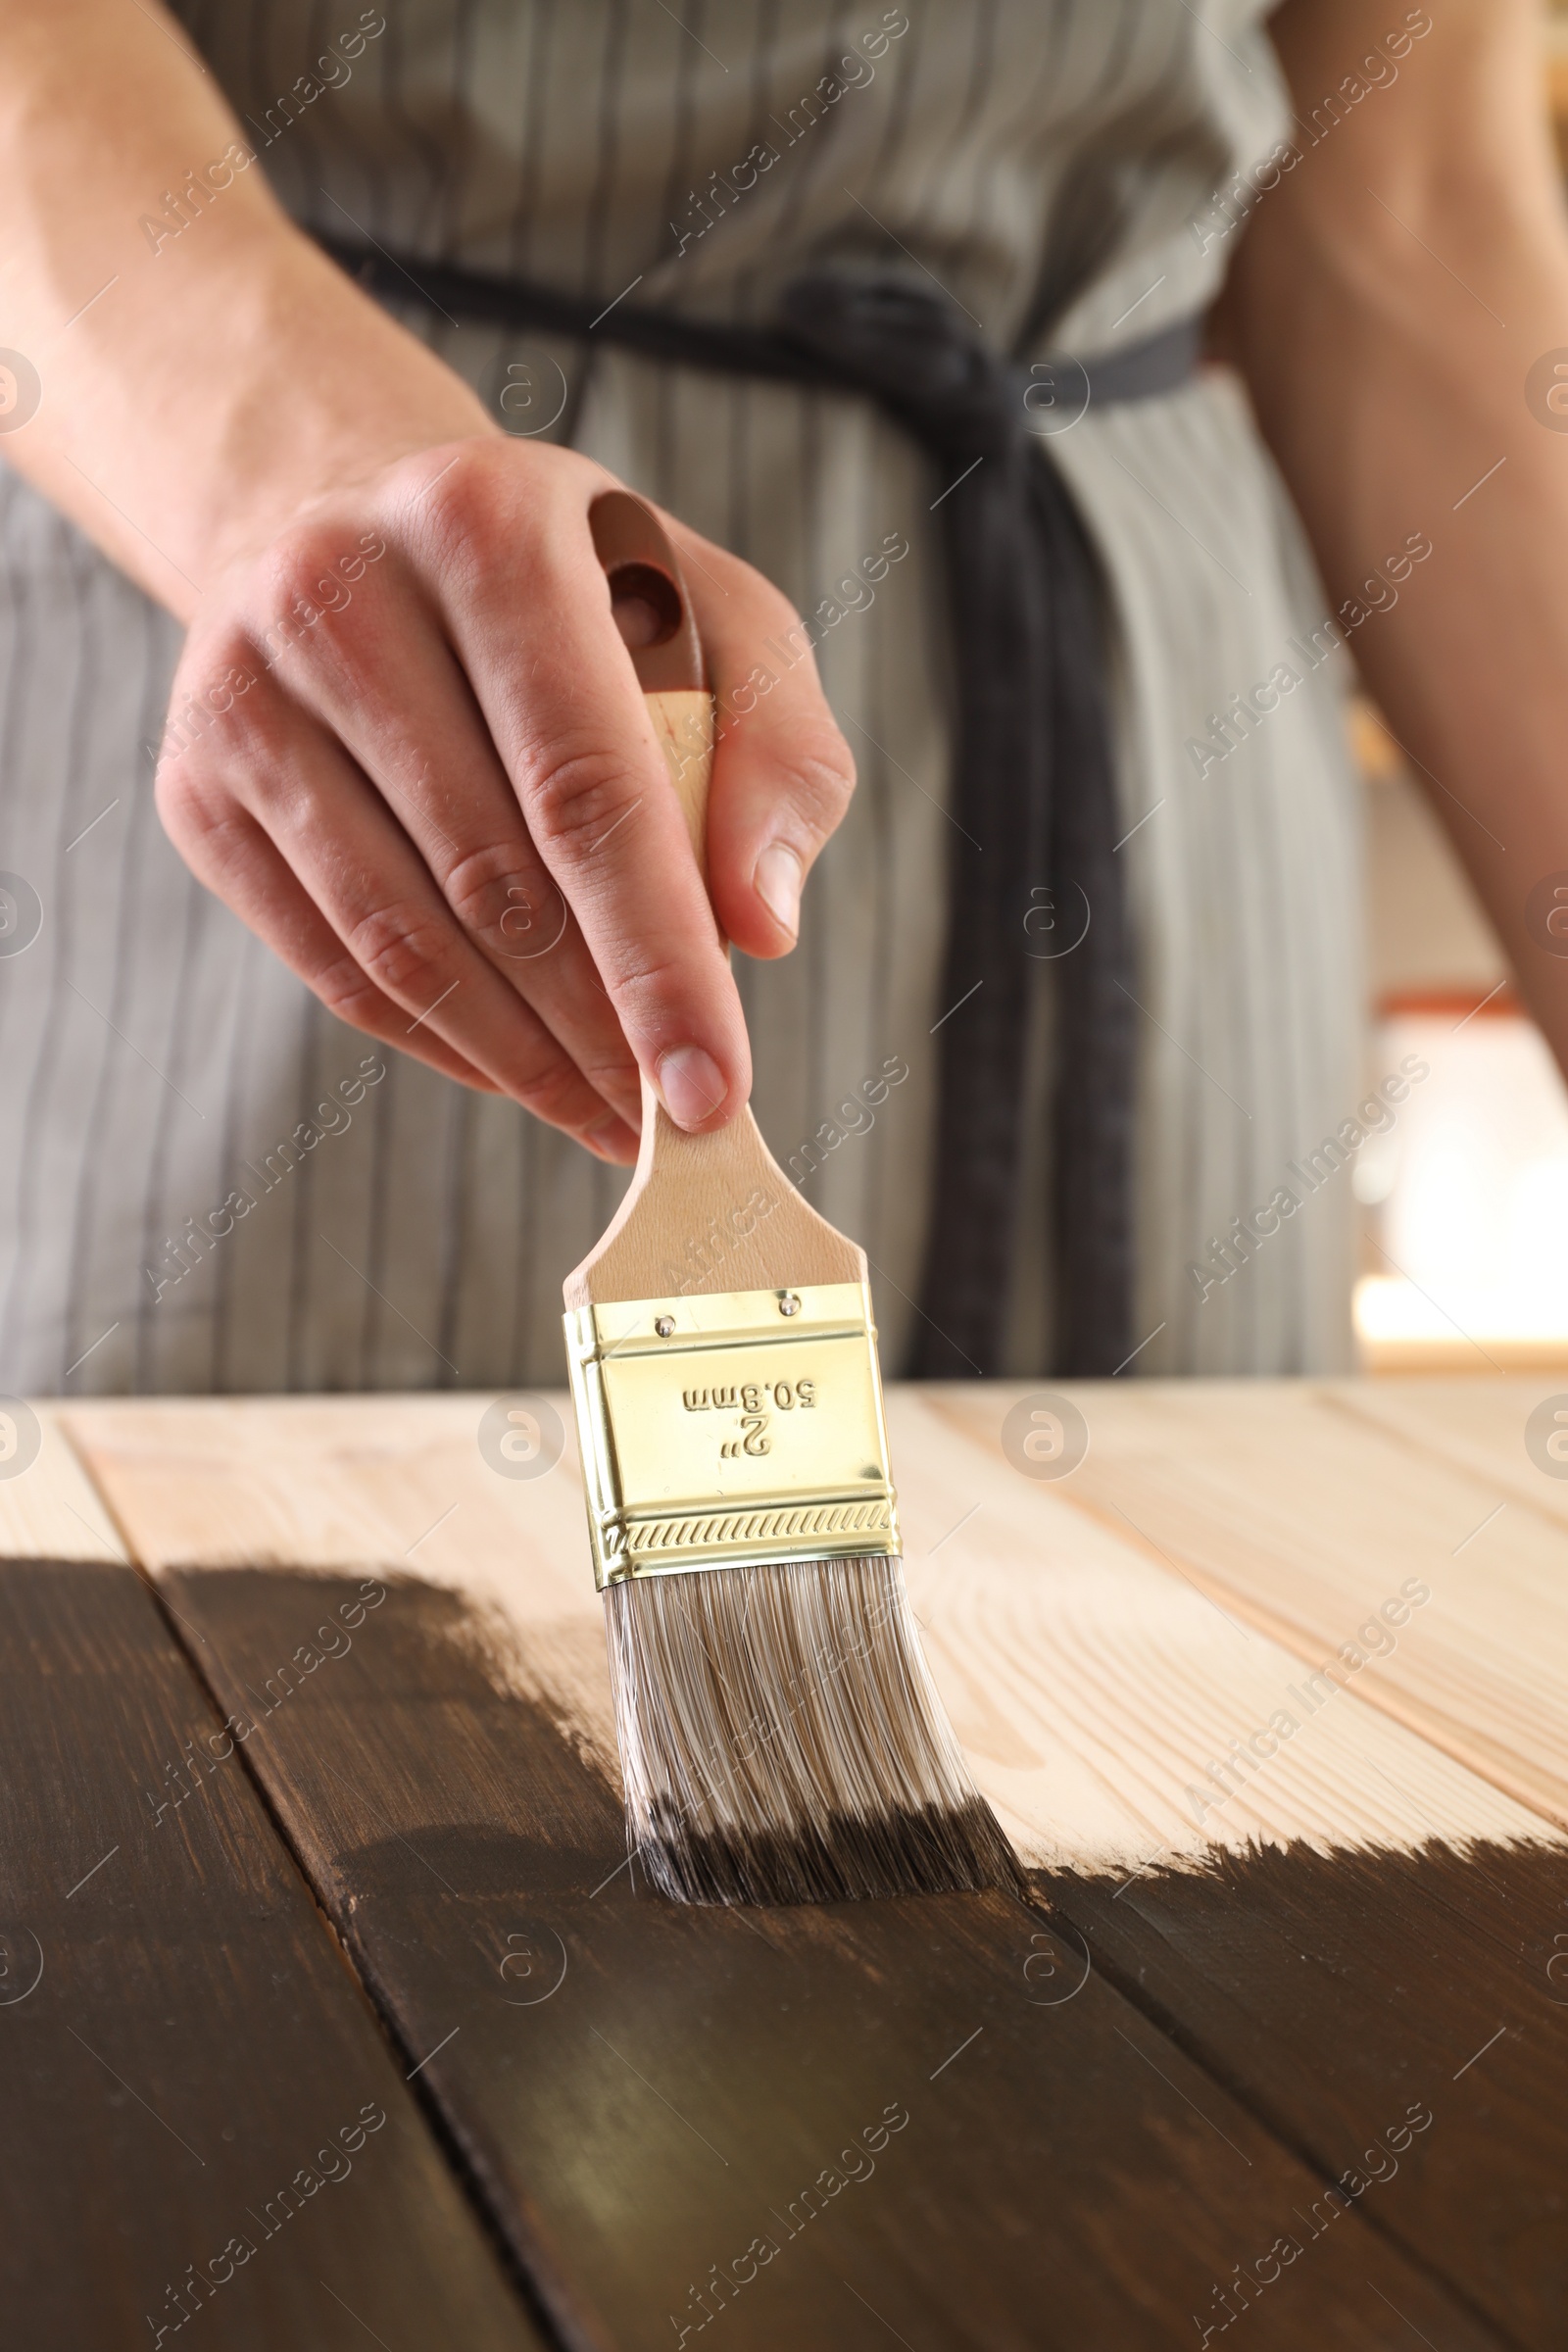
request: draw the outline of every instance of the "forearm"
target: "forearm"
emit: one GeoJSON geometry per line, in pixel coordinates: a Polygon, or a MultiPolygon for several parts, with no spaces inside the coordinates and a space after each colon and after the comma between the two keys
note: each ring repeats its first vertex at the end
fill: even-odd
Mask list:
{"type": "MultiPolygon", "coordinates": [[[[1525,377],[1540,355],[1568,344],[1568,246],[1539,97],[1539,57],[1528,8],[1445,10],[1391,87],[1371,92],[1258,205],[1232,275],[1223,321],[1267,437],[1306,523],[1334,608],[1367,612],[1351,632],[1352,657],[1397,737],[1434,780],[1430,794],[1492,914],[1534,1010],[1568,1067],[1568,963],[1544,952],[1526,915],[1532,886],[1568,865],[1568,434],[1548,429],[1525,402],[1525,377]],[[1396,586],[1387,586],[1386,561],[1415,532],[1431,540],[1433,554],[1396,586]]],[[[1302,113],[1356,65],[1367,45],[1365,10],[1297,1],[1275,29],[1302,113]]]]}
{"type": "Polygon", "coordinates": [[[36,414],[5,436],[0,451],[150,592],[187,618],[199,592],[236,553],[265,545],[322,490],[364,477],[410,450],[496,430],[467,387],[329,266],[276,206],[249,138],[171,20],[121,0],[21,0],[0,18],[0,345],[25,355],[41,380],[36,414]],[[181,194],[189,225],[159,237],[167,193],[181,194]]]}

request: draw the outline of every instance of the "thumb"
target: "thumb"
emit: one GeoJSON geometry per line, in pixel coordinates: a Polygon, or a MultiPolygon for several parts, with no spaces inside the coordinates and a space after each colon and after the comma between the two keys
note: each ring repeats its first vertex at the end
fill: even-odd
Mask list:
{"type": "Polygon", "coordinates": [[[801,891],[814,860],[846,812],[855,785],[855,762],[823,696],[808,630],[784,596],[748,564],[686,531],[677,531],[677,544],[713,682],[718,723],[707,837],[710,890],[720,926],[734,945],[755,957],[777,957],[794,946],[799,927],[801,891]]]}

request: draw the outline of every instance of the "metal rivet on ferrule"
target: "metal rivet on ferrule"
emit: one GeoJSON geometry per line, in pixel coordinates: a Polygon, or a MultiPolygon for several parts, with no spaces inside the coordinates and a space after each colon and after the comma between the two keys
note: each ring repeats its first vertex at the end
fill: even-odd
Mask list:
{"type": "Polygon", "coordinates": [[[662,1315],[656,1318],[654,1327],[658,1336],[666,1339],[673,1335],[675,1324],[673,1317],[666,1315],[662,1315]]]}
{"type": "Polygon", "coordinates": [[[798,1295],[788,1291],[779,1298],[779,1311],[787,1317],[793,1316],[801,1311],[801,1301],[798,1295]]]}

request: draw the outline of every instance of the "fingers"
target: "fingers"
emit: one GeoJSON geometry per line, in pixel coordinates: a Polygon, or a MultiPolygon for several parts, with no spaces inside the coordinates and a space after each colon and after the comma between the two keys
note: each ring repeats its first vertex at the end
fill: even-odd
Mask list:
{"type": "MultiPolygon", "coordinates": [[[[223,825],[207,826],[199,839],[181,825],[178,846],[196,877],[231,907],[317,995],[316,981],[341,959],[341,945],[258,825],[237,807],[223,825]]],[[[500,1090],[430,1030],[410,1038],[407,1014],[366,980],[359,1002],[352,1007],[352,1025],[418,1058],[461,1083],[491,1094],[500,1090]]],[[[339,1000],[331,1007],[347,1020],[350,1016],[339,1000]]]]}
{"type": "Polygon", "coordinates": [[[748,1097],[752,1075],[744,1022],[718,925],[749,954],[777,956],[794,943],[801,884],[849,801],[854,768],[818,688],[808,636],[784,600],[746,565],[675,525],[719,698],[720,727],[709,827],[710,905],[591,544],[587,509],[611,477],[572,452],[477,439],[406,459],[373,484],[298,524],[197,619],[181,670],[204,695],[192,741],[159,774],[165,823],[192,865],[341,1016],[455,1074],[504,1091],[612,1158],[630,1157],[639,1117],[638,1064],[677,1123],[692,1131],[721,1126],[748,1097]]]}
{"type": "MultiPolygon", "coordinates": [[[[529,835],[517,800],[422,585],[394,551],[352,615],[315,637],[309,661],[285,662],[279,676],[294,700],[342,745],[375,788],[433,878],[461,931],[535,1013],[607,1102],[634,1127],[641,1116],[638,1067],[608,996],[594,982],[594,966],[578,925],[529,835]]],[[[314,575],[308,549],[296,549],[273,585],[275,600],[287,605],[294,593],[289,574],[314,575]]],[[[454,999],[455,1040],[473,1056],[466,1024],[481,1001],[454,999]]]]}
{"type": "Polygon", "coordinates": [[[225,779],[221,747],[210,741],[201,763],[188,754],[160,767],[157,799],[166,827],[191,869],[257,932],[337,1016],[461,1080],[509,1095],[574,1136],[602,1157],[624,1161],[635,1156],[637,1135],[606,1102],[546,1029],[463,935],[415,850],[342,753],[286,710],[279,713],[270,737],[254,707],[247,712],[242,768],[225,779]]]}
{"type": "Polygon", "coordinates": [[[587,506],[610,479],[598,467],[558,449],[555,466],[528,474],[510,462],[516,453],[476,443],[426,501],[409,543],[427,563],[448,632],[545,865],[569,904],[630,1048],[675,1122],[692,1131],[720,1126],[744,1102],[750,1090],[750,1055],[740,1004],[704,887],[588,533],[587,506]]]}
{"type": "Polygon", "coordinates": [[[855,785],[855,763],[822,695],[808,630],[783,596],[750,566],[665,517],[680,553],[714,686],[719,723],[708,829],[709,883],[719,921],[733,943],[754,957],[777,957],[796,944],[802,888],[817,856],[845,813],[855,785]]]}

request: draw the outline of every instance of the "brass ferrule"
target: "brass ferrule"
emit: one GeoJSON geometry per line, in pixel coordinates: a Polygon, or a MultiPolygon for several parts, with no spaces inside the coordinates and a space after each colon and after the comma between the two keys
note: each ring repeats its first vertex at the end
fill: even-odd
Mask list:
{"type": "Polygon", "coordinates": [[[564,1317],[597,1587],[629,1577],[760,1563],[900,1552],[869,1291],[862,1283],[614,1302],[571,1310],[564,1317]]]}

